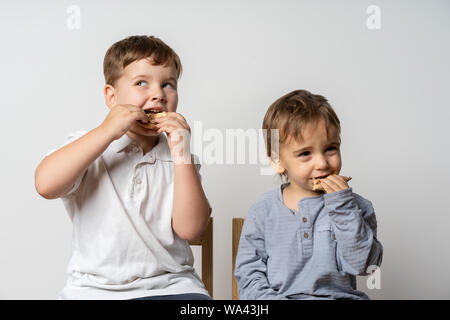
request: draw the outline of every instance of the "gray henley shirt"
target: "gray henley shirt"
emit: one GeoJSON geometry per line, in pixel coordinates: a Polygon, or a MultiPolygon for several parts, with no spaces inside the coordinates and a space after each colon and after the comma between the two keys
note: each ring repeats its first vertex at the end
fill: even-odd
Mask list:
{"type": "Polygon", "coordinates": [[[279,187],[264,194],[251,206],[242,230],[236,262],[235,275],[237,280],[240,299],[252,300],[257,299],[370,299],[366,294],[356,289],[356,275],[367,275],[367,268],[372,265],[381,266],[383,246],[376,238],[377,223],[374,210],[370,201],[353,192],[351,188],[332,193],[303,198],[298,203],[299,211],[292,211],[284,205],[282,198],[282,189],[289,184],[284,184],[279,187]]]}

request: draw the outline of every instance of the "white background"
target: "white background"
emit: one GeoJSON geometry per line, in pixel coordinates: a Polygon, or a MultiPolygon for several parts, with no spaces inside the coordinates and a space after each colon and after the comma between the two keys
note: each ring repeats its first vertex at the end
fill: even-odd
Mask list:
{"type": "MultiPolygon", "coordinates": [[[[359,278],[358,287],[374,299],[450,299],[450,218],[448,206],[450,145],[448,141],[450,84],[450,1],[170,1],[2,1],[0,5],[1,58],[0,177],[1,212],[0,229],[0,299],[54,299],[65,284],[65,272],[70,254],[71,224],[60,200],[44,200],[34,190],[34,171],[45,153],[61,145],[70,132],[91,129],[99,125],[108,112],[104,102],[102,64],[105,52],[111,44],[129,35],[144,34],[159,36],[180,55],[184,69],[179,85],[179,110],[191,124],[202,120],[203,130],[214,128],[219,130],[260,128],[265,111],[274,100],[292,90],[304,88],[327,97],[341,119],[342,127],[343,174],[352,176],[351,185],[355,191],[373,202],[378,218],[378,237],[385,249],[381,273],[381,290],[368,290],[365,277],[359,278]],[[375,4],[381,9],[381,30],[369,30],[366,25],[368,6],[375,4]],[[69,14],[65,11],[71,4],[81,8],[81,28],[70,31],[66,24],[69,14]]],[[[259,175],[260,165],[214,165],[202,166],[204,188],[213,208],[214,225],[214,299],[231,299],[231,222],[233,217],[245,217],[249,207],[260,194],[278,186],[278,177],[259,175]]]]}

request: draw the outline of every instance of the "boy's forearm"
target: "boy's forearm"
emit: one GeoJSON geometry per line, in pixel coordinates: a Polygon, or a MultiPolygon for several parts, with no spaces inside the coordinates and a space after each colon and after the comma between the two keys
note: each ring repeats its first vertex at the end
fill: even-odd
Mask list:
{"type": "Polygon", "coordinates": [[[382,251],[382,246],[376,239],[376,223],[371,225],[367,220],[371,220],[375,221],[375,214],[373,208],[362,210],[354,199],[352,191],[348,189],[331,194],[325,196],[325,205],[328,209],[337,243],[338,251],[337,259],[338,267],[347,273],[354,275],[366,275],[367,267],[372,264],[381,265],[382,251]]]}
{"type": "Polygon", "coordinates": [[[187,240],[194,240],[201,236],[207,225],[210,213],[210,209],[194,164],[174,164],[174,199],[173,206],[172,225],[174,230],[180,238],[187,240]]]}
{"type": "Polygon", "coordinates": [[[35,186],[38,193],[48,199],[54,199],[63,196],[71,190],[76,180],[104,151],[113,140],[103,131],[101,127],[97,127],[73,142],[59,149],[43,159],[36,170],[35,175],[35,186]]]}

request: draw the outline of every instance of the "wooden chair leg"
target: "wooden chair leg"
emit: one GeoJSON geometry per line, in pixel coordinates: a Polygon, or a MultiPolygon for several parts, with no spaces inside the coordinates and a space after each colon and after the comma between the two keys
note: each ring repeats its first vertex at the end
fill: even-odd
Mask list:
{"type": "Polygon", "coordinates": [[[189,242],[190,246],[201,246],[202,254],[202,274],[201,278],[204,285],[211,297],[213,297],[213,218],[210,216],[206,230],[200,238],[189,242]]]}
{"type": "Polygon", "coordinates": [[[203,236],[202,243],[202,280],[211,297],[213,297],[213,218],[211,217],[208,222],[208,225],[203,236]]]}

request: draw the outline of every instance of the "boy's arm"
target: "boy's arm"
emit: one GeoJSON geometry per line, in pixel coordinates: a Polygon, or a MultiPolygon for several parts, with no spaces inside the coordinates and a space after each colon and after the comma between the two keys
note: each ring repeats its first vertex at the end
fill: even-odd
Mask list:
{"type": "Polygon", "coordinates": [[[43,159],[35,171],[35,186],[38,193],[45,198],[50,199],[54,199],[66,195],[72,188],[78,177],[84,173],[87,169],[104,151],[112,141],[118,139],[129,130],[136,120],[148,121],[143,111],[139,107],[128,105],[117,105],[111,109],[103,123],[99,126],[73,142],[57,150],[43,159]]]}
{"type": "Polygon", "coordinates": [[[325,205],[329,210],[337,243],[337,254],[338,266],[345,272],[354,275],[367,275],[367,270],[370,265],[381,265],[383,250],[381,243],[376,239],[377,225],[374,209],[368,200],[365,201],[365,206],[361,207],[357,202],[351,188],[324,195],[325,205]]]}
{"type": "Polygon", "coordinates": [[[197,239],[201,236],[206,228],[211,211],[202,187],[200,179],[190,152],[190,128],[186,120],[182,115],[175,112],[168,112],[164,117],[156,118],[158,128],[158,133],[166,132],[168,137],[168,143],[171,154],[174,161],[174,187],[172,221],[172,227],[175,233],[181,238],[188,241],[197,239]]]}
{"type": "Polygon", "coordinates": [[[84,173],[93,161],[106,149],[110,142],[103,132],[101,126],[92,130],[78,139],[52,153],[43,159],[35,171],[35,186],[38,193],[46,199],[55,199],[65,195],[72,189],[78,177],[84,173]]]}
{"type": "Polygon", "coordinates": [[[180,238],[190,241],[199,238],[203,233],[207,225],[210,214],[210,208],[201,184],[199,175],[192,160],[190,164],[180,163],[174,163],[174,194],[172,218],[172,225],[173,229],[180,238]]]}
{"type": "Polygon", "coordinates": [[[264,223],[261,212],[265,207],[263,203],[255,203],[251,208],[245,220],[240,239],[237,256],[236,255],[235,276],[238,284],[239,298],[243,300],[255,300],[259,299],[282,300],[288,299],[280,294],[272,288],[267,279],[267,260],[268,256],[265,249],[264,223]]]}

